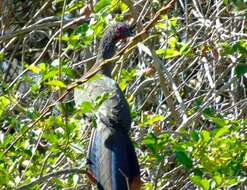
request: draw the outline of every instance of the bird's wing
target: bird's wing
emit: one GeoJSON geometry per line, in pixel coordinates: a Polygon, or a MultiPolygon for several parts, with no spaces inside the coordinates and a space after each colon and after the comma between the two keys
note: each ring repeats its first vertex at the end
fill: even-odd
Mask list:
{"type": "Polygon", "coordinates": [[[89,173],[95,177],[99,189],[110,190],[128,190],[130,186],[134,190],[138,190],[138,185],[140,185],[140,178],[139,167],[137,159],[134,148],[128,135],[124,130],[119,129],[112,131],[109,127],[105,127],[104,124],[99,122],[97,128],[93,130],[95,130],[91,139],[91,144],[89,152],[89,173]]]}

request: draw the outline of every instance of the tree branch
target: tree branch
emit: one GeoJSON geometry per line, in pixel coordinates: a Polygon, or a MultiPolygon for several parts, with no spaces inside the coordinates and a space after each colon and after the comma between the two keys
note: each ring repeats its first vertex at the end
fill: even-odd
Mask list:
{"type": "Polygon", "coordinates": [[[25,185],[20,186],[15,189],[18,190],[24,190],[30,188],[35,185],[38,184],[42,183],[50,178],[58,177],[58,176],[70,174],[75,174],[86,173],[86,171],[82,169],[78,168],[72,168],[70,169],[66,169],[62,170],[47,174],[47,175],[40,177],[33,181],[25,185]]]}

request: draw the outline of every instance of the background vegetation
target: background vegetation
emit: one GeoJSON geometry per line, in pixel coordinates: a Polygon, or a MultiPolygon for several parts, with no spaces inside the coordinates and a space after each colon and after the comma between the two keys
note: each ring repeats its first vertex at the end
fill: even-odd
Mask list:
{"type": "MultiPolygon", "coordinates": [[[[247,41],[246,26],[247,6],[245,0],[180,0],[171,5],[171,9],[159,12],[169,1],[159,0],[106,0],[94,1],[72,0],[2,0],[0,4],[1,33],[0,40],[0,153],[0,189],[96,189],[88,181],[85,175],[87,147],[92,122],[81,120],[83,113],[94,111],[95,104],[85,103],[79,108],[74,107],[72,90],[76,80],[82,77],[87,64],[94,63],[99,40],[106,26],[116,21],[137,22],[136,32],[138,37],[134,38],[122,54],[115,59],[116,65],[114,76],[124,91],[130,105],[133,121],[131,135],[137,151],[140,164],[143,183],[143,189],[201,189],[205,190],[216,189],[247,189],[247,183],[247,73],[247,41]],[[152,22],[151,28],[144,29],[152,22]],[[161,16],[154,19],[157,12],[161,16]]],[[[123,48],[124,42],[118,45],[123,48]]]]}

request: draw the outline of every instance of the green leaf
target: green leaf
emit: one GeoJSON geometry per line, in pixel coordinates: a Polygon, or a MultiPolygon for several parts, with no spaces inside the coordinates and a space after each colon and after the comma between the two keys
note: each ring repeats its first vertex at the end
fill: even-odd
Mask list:
{"type": "Polygon", "coordinates": [[[40,73],[41,72],[41,68],[39,66],[31,65],[28,67],[29,71],[32,71],[34,73],[40,73]]]}
{"type": "Polygon", "coordinates": [[[101,78],[102,77],[104,76],[101,74],[96,74],[92,76],[88,81],[89,82],[91,82],[101,78]]]}
{"type": "Polygon", "coordinates": [[[157,116],[154,116],[146,121],[144,124],[145,125],[150,125],[158,121],[162,121],[166,118],[165,117],[160,115],[155,115],[157,116]]]}
{"type": "Polygon", "coordinates": [[[3,96],[0,96],[0,116],[2,116],[2,115],[5,111],[8,106],[9,106],[10,102],[10,101],[7,97],[3,96]]]}
{"type": "Polygon", "coordinates": [[[226,126],[218,130],[216,134],[215,133],[215,138],[219,138],[227,134],[229,134],[230,131],[228,126],[226,126]]]}
{"type": "Polygon", "coordinates": [[[76,3],[74,3],[66,8],[66,13],[70,13],[76,10],[78,10],[84,6],[84,3],[79,1],[76,1],[76,3]]]}
{"type": "Polygon", "coordinates": [[[199,141],[200,138],[199,133],[198,131],[194,130],[193,130],[191,134],[193,140],[195,141],[199,141]]]}
{"type": "Polygon", "coordinates": [[[166,49],[165,58],[167,59],[179,56],[181,55],[180,52],[174,49],[166,49]]]}
{"type": "Polygon", "coordinates": [[[80,111],[80,112],[85,113],[91,113],[92,112],[94,107],[92,103],[88,101],[84,101],[86,102],[82,102],[80,105],[80,109],[79,107],[80,111]]]}
{"type": "Polygon", "coordinates": [[[50,71],[42,77],[44,82],[46,80],[48,79],[53,78],[56,76],[57,76],[58,72],[58,71],[59,70],[52,70],[50,71]]]}
{"type": "Polygon", "coordinates": [[[99,108],[102,104],[103,103],[108,99],[110,98],[111,94],[109,93],[103,93],[103,94],[97,97],[96,100],[96,108],[99,108]]]}
{"type": "Polygon", "coordinates": [[[194,175],[196,176],[200,176],[200,178],[203,174],[203,173],[202,169],[196,168],[193,170],[194,175]]]}
{"type": "Polygon", "coordinates": [[[210,181],[206,179],[202,179],[201,182],[201,186],[203,189],[204,190],[209,190],[210,188],[210,181]]]}
{"type": "Polygon", "coordinates": [[[78,32],[82,35],[80,36],[85,36],[89,28],[89,24],[87,23],[82,24],[80,27],[79,25],[78,32]]]}
{"type": "Polygon", "coordinates": [[[230,4],[231,0],[223,0],[224,4],[226,5],[230,4]]]}
{"type": "Polygon", "coordinates": [[[34,93],[38,92],[40,88],[41,87],[37,84],[33,84],[31,88],[31,91],[34,93]]]}
{"type": "Polygon", "coordinates": [[[245,57],[247,54],[247,42],[243,40],[241,40],[237,42],[233,45],[232,49],[233,47],[234,51],[238,51],[239,53],[244,55],[245,57]]]}
{"type": "Polygon", "coordinates": [[[222,55],[230,55],[234,54],[238,52],[242,55],[245,56],[247,55],[247,44],[245,40],[240,40],[233,44],[231,44],[228,42],[226,42],[222,44],[222,48],[223,50],[222,55]]]}
{"type": "Polygon", "coordinates": [[[235,68],[235,73],[238,78],[239,78],[245,74],[246,72],[247,74],[247,64],[245,63],[242,63],[238,64],[235,68]]]}
{"type": "MultiPolygon", "coordinates": [[[[123,13],[126,12],[127,12],[128,8],[127,4],[125,4],[122,0],[121,3],[121,9],[123,13]]],[[[115,4],[111,5],[114,6],[115,6],[115,4]]]]}
{"type": "Polygon", "coordinates": [[[160,49],[156,50],[156,52],[157,55],[162,55],[167,59],[179,56],[181,55],[180,52],[174,49],[160,49]]]}
{"type": "Polygon", "coordinates": [[[127,4],[126,4],[122,1],[116,0],[112,0],[111,3],[111,9],[109,9],[115,12],[120,12],[120,10],[122,14],[128,10],[128,8],[127,4]]]}
{"type": "Polygon", "coordinates": [[[204,109],[203,114],[206,118],[210,118],[214,116],[215,115],[215,111],[212,107],[208,107],[204,109]]]}
{"type": "Polygon", "coordinates": [[[41,71],[45,71],[46,69],[46,63],[41,63],[40,62],[39,67],[41,70],[41,71]]]}
{"type": "Polygon", "coordinates": [[[192,161],[191,159],[185,152],[181,151],[176,151],[176,157],[177,161],[186,167],[186,168],[191,169],[193,165],[192,166],[192,161]]]}
{"type": "Polygon", "coordinates": [[[191,177],[190,178],[190,179],[194,184],[198,185],[198,186],[203,188],[203,190],[209,190],[210,188],[210,181],[206,179],[203,179],[199,176],[193,176],[191,177]]]}
{"type": "Polygon", "coordinates": [[[67,86],[61,81],[59,80],[52,80],[46,83],[46,84],[50,86],[63,87],[67,86]]]}
{"type": "Polygon", "coordinates": [[[210,132],[206,130],[202,130],[201,133],[201,137],[203,138],[201,138],[203,143],[208,143],[210,140],[210,132]]]}
{"type": "Polygon", "coordinates": [[[233,178],[231,179],[227,179],[224,181],[224,185],[229,186],[231,186],[237,184],[239,180],[237,178],[233,178]]]}
{"type": "Polygon", "coordinates": [[[2,52],[0,52],[0,62],[3,61],[4,57],[4,53],[2,52]]]}
{"type": "Polygon", "coordinates": [[[72,69],[66,66],[62,68],[62,73],[63,73],[69,77],[71,78],[75,78],[75,75],[72,69]]]}
{"type": "Polygon", "coordinates": [[[81,35],[82,34],[74,34],[76,35],[71,35],[69,38],[70,41],[78,41],[80,39],[81,35]]]}
{"type": "Polygon", "coordinates": [[[221,184],[223,180],[221,176],[219,175],[215,175],[214,177],[213,175],[213,180],[214,180],[217,186],[221,185],[221,184]]]}
{"type": "Polygon", "coordinates": [[[69,36],[66,34],[62,36],[61,40],[66,42],[69,41],[69,36]]]}
{"type": "Polygon", "coordinates": [[[166,30],[167,28],[167,24],[163,22],[158,22],[155,24],[155,28],[162,30],[166,30]]]}
{"type": "Polygon", "coordinates": [[[95,6],[95,11],[96,13],[100,11],[104,8],[107,8],[110,4],[111,6],[111,0],[100,0],[95,6]]]}
{"type": "Polygon", "coordinates": [[[147,138],[143,140],[142,139],[142,143],[146,145],[152,145],[156,144],[156,140],[153,138],[147,138]]]}
{"type": "Polygon", "coordinates": [[[143,144],[148,145],[152,145],[156,144],[157,140],[157,137],[152,133],[151,133],[147,134],[147,135],[142,142],[143,144]]]}
{"type": "Polygon", "coordinates": [[[166,49],[158,49],[157,51],[156,49],[156,54],[159,55],[164,55],[166,53],[166,49]]]}
{"type": "Polygon", "coordinates": [[[218,117],[210,117],[211,120],[220,127],[223,127],[227,125],[227,122],[225,120],[218,117]]]}
{"type": "Polygon", "coordinates": [[[168,39],[168,43],[171,48],[175,48],[177,44],[177,38],[176,37],[172,37],[168,39]]]}
{"type": "Polygon", "coordinates": [[[191,54],[191,50],[192,51],[190,46],[189,43],[185,43],[185,45],[184,43],[180,49],[180,51],[179,51],[181,55],[188,55],[190,52],[191,54]]]}
{"type": "Polygon", "coordinates": [[[106,19],[103,17],[101,17],[99,21],[93,25],[92,25],[91,29],[92,28],[94,36],[101,36],[101,35],[105,29],[106,27],[106,19]]]}
{"type": "Polygon", "coordinates": [[[121,75],[121,79],[119,83],[120,88],[123,92],[125,90],[128,85],[129,85],[130,81],[132,81],[136,75],[136,69],[133,69],[129,70],[123,69],[121,75]]]}
{"type": "Polygon", "coordinates": [[[169,21],[169,22],[170,27],[174,27],[173,28],[177,26],[177,17],[173,16],[169,21]]]}

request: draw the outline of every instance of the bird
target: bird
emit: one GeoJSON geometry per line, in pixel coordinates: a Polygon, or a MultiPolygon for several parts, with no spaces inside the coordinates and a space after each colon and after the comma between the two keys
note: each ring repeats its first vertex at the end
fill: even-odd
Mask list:
{"type": "MultiPolygon", "coordinates": [[[[98,107],[94,114],[95,115],[96,127],[92,127],[92,129],[88,151],[88,160],[87,158],[88,168],[87,174],[91,181],[96,182],[98,190],[139,190],[141,187],[140,168],[135,150],[133,144],[129,135],[129,131],[131,126],[131,115],[128,103],[123,93],[118,84],[111,76],[113,65],[111,64],[105,64],[99,72],[100,76],[86,82],[83,88],[76,88],[74,91],[74,99],[77,106],[81,105],[84,102],[91,102],[95,103],[103,96],[107,97],[98,107]]],[[[97,66],[105,60],[113,57],[116,50],[116,44],[121,40],[125,39],[134,35],[134,25],[130,25],[124,22],[119,22],[109,27],[104,33],[100,42],[95,65],[97,66]]]]}

